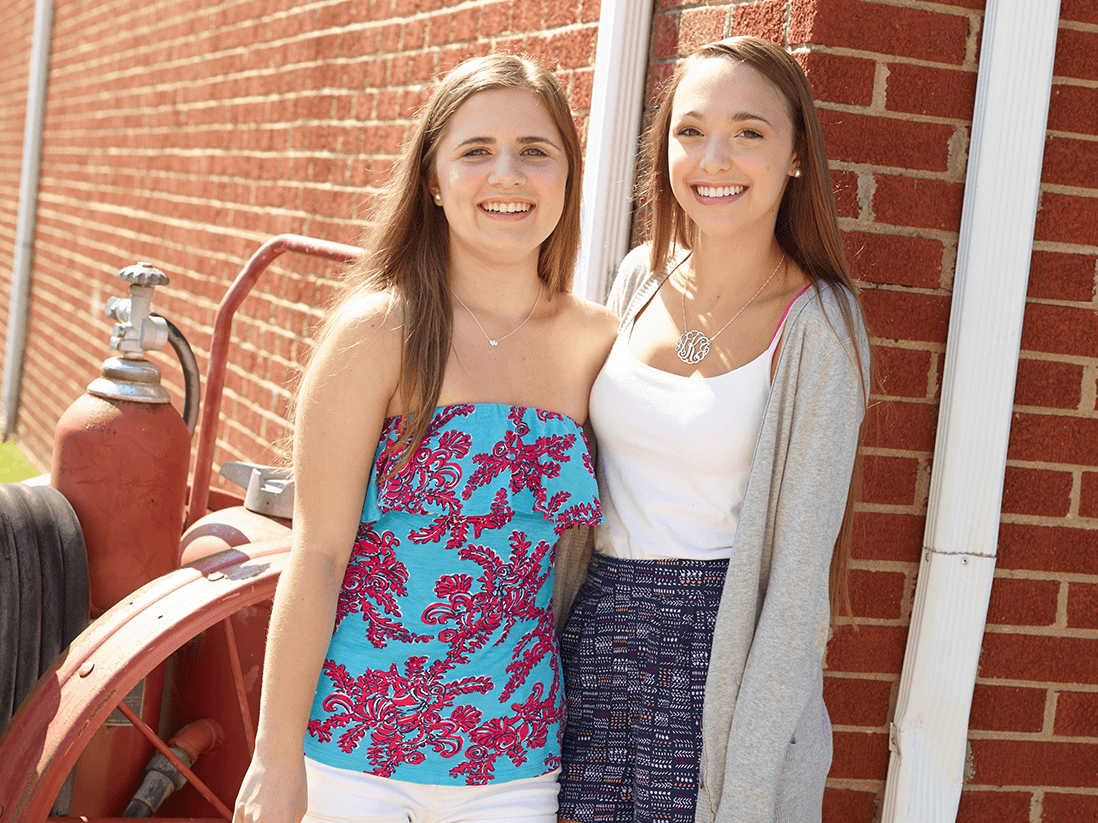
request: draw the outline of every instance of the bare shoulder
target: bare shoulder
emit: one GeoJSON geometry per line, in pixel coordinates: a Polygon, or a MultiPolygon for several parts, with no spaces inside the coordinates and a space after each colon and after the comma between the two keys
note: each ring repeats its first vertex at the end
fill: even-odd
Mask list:
{"type": "Polygon", "coordinates": [[[618,331],[618,319],[610,310],[605,307],[576,295],[568,293],[560,296],[562,318],[567,325],[570,333],[583,341],[584,345],[596,350],[601,350],[603,357],[609,350],[618,331]]]}
{"type": "Polygon", "coordinates": [[[367,378],[379,388],[395,389],[399,366],[403,335],[401,306],[390,291],[362,294],[337,307],[326,322],[307,370],[306,382],[329,384],[347,380],[358,382],[367,378]]]}

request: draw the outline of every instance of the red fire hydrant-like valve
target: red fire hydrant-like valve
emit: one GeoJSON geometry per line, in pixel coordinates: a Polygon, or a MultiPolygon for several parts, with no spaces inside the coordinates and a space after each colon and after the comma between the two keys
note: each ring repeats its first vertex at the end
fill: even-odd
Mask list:
{"type": "Polygon", "coordinates": [[[97,616],[146,582],[177,568],[191,439],[181,415],[170,405],[168,392],[161,386],[159,367],[144,358],[144,352],[163,348],[168,339],[168,324],[149,312],[154,288],[169,283],[166,275],[145,262],[122,269],[117,276],[129,285],[129,299],[110,298],[106,313],[117,321],[109,344],[122,354],[105,360],[101,375],[62,417],[56,430],[51,482],[71,503],[81,523],[88,552],[92,617],[97,616]]]}

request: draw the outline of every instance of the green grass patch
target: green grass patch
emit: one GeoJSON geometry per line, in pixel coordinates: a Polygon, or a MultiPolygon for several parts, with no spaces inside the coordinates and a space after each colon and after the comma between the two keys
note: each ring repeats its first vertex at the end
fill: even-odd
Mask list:
{"type": "Polygon", "coordinates": [[[11,483],[37,476],[41,473],[29,463],[15,441],[10,440],[0,444],[0,483],[11,483]]]}

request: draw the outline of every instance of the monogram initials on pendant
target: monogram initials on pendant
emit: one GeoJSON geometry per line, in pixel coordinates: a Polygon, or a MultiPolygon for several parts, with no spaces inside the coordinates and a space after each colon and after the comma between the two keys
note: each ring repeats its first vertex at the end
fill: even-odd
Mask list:
{"type": "Polygon", "coordinates": [[[695,364],[704,359],[710,350],[711,339],[699,330],[691,330],[683,333],[678,339],[676,345],[676,353],[683,362],[689,364],[695,364]]]}

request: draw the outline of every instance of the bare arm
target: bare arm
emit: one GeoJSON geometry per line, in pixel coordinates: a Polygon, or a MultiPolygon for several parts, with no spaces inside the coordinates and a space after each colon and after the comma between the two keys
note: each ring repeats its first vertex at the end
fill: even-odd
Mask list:
{"type": "Polygon", "coordinates": [[[372,461],[386,413],[397,384],[400,338],[396,319],[386,316],[387,299],[378,294],[343,312],[307,370],[301,392],[294,434],[295,508],[291,557],[277,587],[267,646],[255,753],[238,795],[233,823],[297,823],[307,810],[307,798],[302,750],[309,713],[334,624],[336,602],[359,522],[372,461]]]}

